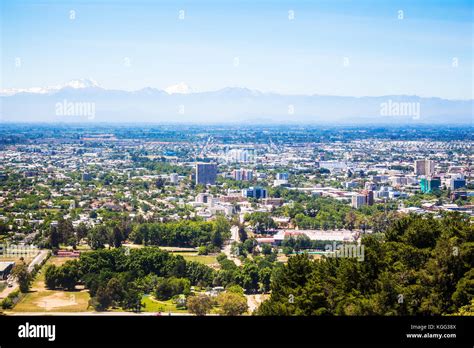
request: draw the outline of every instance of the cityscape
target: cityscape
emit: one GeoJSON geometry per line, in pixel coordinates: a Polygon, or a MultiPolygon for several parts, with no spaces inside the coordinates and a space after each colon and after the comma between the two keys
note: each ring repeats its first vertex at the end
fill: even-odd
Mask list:
{"type": "MultiPolygon", "coordinates": [[[[118,312],[160,313],[170,315],[206,314],[315,315],[323,312],[341,315],[366,314],[443,314],[469,310],[470,289],[466,286],[471,278],[468,243],[472,240],[474,197],[472,127],[362,128],[358,127],[204,126],[65,126],[5,124],[1,128],[2,148],[0,165],[2,186],[0,223],[4,254],[12,259],[2,262],[2,306],[7,314],[118,312]],[[392,287],[393,296],[378,300],[377,283],[366,284],[358,300],[374,301],[370,305],[354,304],[343,297],[330,304],[329,297],[308,305],[298,288],[280,289],[280,282],[294,281],[288,267],[302,267],[300,263],[330,264],[351,269],[362,277],[368,277],[365,262],[374,262],[371,243],[381,243],[388,253],[408,248],[406,256],[399,254],[390,263],[397,263],[414,273],[411,279],[401,280],[403,272],[386,265],[376,273],[375,280],[392,287]],[[441,290],[435,296],[446,296],[445,301],[435,304],[429,294],[411,294],[415,279],[425,285],[428,293],[437,287],[423,276],[424,268],[435,262],[459,262],[460,271],[448,290],[441,290]],[[96,268],[110,258],[125,258],[125,264],[118,269],[113,265],[96,268]],[[165,260],[152,265],[151,273],[132,262],[149,262],[157,257],[165,260]],[[456,224],[455,231],[443,229],[446,224],[456,224]],[[415,255],[423,260],[414,265],[410,262],[415,255]],[[11,246],[22,246],[26,249],[11,251],[11,246]]],[[[337,282],[354,282],[351,278],[342,278],[330,286],[343,286],[337,282]]]]}
{"type": "Polygon", "coordinates": [[[44,344],[138,346],[145,343],[194,346],[345,345],[356,346],[401,344],[471,346],[474,311],[474,182],[473,3],[469,0],[285,0],[273,1],[159,0],[25,0],[0,2],[0,347],[44,344]]]}

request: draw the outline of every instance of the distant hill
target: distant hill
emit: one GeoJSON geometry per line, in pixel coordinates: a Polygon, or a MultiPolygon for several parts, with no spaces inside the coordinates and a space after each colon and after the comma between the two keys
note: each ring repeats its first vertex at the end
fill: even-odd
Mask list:
{"type": "Polygon", "coordinates": [[[148,87],[137,91],[110,90],[102,88],[93,80],[82,79],[69,82],[65,85],[42,88],[4,90],[0,92],[0,122],[104,122],[175,122],[210,123],[221,122],[244,123],[278,123],[391,124],[473,124],[473,100],[450,100],[398,95],[374,97],[354,97],[311,95],[284,95],[273,93],[265,93],[244,88],[225,88],[220,90],[207,92],[195,92],[183,83],[161,90],[148,87]]]}

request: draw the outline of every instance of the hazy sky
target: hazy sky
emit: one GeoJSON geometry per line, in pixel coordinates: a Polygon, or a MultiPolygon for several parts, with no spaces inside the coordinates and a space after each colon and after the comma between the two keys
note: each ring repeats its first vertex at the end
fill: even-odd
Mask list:
{"type": "Polygon", "coordinates": [[[344,1],[340,0],[316,1],[197,1],[109,1],[20,0],[1,2],[1,88],[20,88],[56,85],[78,78],[93,78],[106,88],[133,90],[148,86],[163,88],[183,81],[198,92],[233,86],[292,94],[318,94],[364,96],[403,94],[460,99],[473,98],[473,1],[448,0],[444,1],[422,0],[391,1],[377,0],[344,1]]]}

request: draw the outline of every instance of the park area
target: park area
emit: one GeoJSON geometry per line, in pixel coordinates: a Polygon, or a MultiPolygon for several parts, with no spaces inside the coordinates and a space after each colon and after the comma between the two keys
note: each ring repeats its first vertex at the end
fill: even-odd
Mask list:
{"type": "MultiPolygon", "coordinates": [[[[218,263],[216,255],[199,255],[196,248],[175,247],[163,246],[159,246],[159,249],[167,251],[174,255],[178,255],[182,256],[187,261],[193,261],[201,263],[209,266],[213,266],[218,267],[218,263]]],[[[126,245],[124,242],[123,246],[129,248],[135,249],[144,247],[143,245],[127,243],[126,245]]]]}
{"type": "MultiPolygon", "coordinates": [[[[46,267],[43,267],[37,275],[33,282],[29,292],[19,301],[13,309],[12,312],[83,312],[88,310],[88,305],[90,297],[88,291],[80,288],[75,291],[49,290],[45,288],[44,277],[44,272],[46,267]]],[[[47,262],[45,266],[52,264],[59,266],[72,258],[52,256],[47,262]]]]}
{"type": "Polygon", "coordinates": [[[172,254],[177,255],[181,255],[187,261],[193,261],[201,263],[209,266],[212,265],[218,265],[218,262],[215,255],[198,255],[197,253],[183,252],[175,252],[172,254]]]}
{"type": "Polygon", "coordinates": [[[166,301],[161,301],[155,298],[151,295],[144,295],[142,299],[142,304],[146,305],[142,310],[145,312],[154,312],[169,313],[167,312],[176,313],[180,313],[184,314],[189,312],[185,309],[178,309],[175,303],[171,299],[166,301]]]}

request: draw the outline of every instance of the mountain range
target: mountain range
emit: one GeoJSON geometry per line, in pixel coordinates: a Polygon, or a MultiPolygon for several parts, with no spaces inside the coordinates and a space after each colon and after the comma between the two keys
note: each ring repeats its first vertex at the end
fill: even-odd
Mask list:
{"type": "Polygon", "coordinates": [[[473,100],[452,100],[403,95],[393,95],[374,97],[361,97],[310,95],[289,95],[262,92],[246,88],[228,87],[215,91],[197,92],[184,83],[180,83],[162,90],[149,87],[134,91],[104,89],[93,79],[80,79],[56,86],[21,89],[5,89],[0,91],[0,122],[141,122],[164,123],[281,123],[387,124],[473,124],[473,100]]]}

